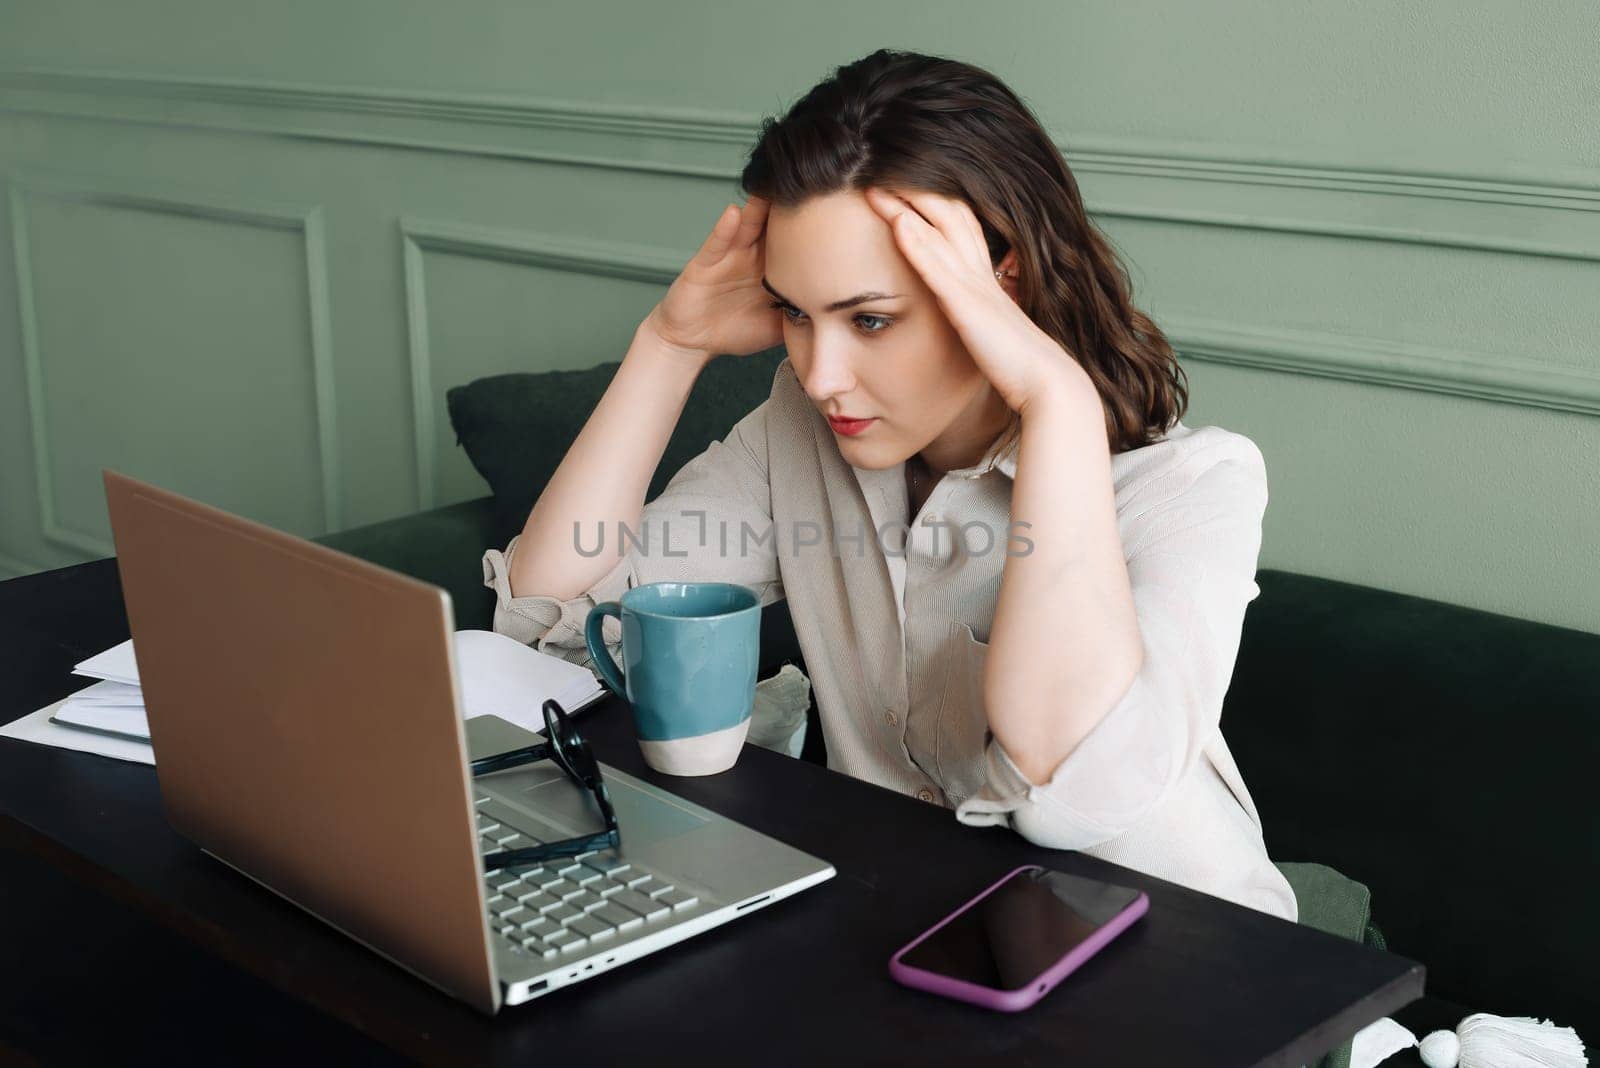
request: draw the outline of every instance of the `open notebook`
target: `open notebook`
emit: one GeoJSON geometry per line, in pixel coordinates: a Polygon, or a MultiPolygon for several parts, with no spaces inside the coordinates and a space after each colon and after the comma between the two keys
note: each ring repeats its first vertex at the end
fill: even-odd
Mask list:
{"type": "MultiPolygon", "coordinates": [[[[569,713],[578,711],[605,695],[603,684],[591,670],[492,631],[467,629],[455,632],[456,659],[466,719],[491,713],[534,732],[544,733],[542,706],[546,698],[555,698],[569,713]]],[[[133,643],[131,638],[75,665],[73,674],[101,680],[66,698],[48,719],[54,724],[148,743],[149,733],[133,643]]]]}

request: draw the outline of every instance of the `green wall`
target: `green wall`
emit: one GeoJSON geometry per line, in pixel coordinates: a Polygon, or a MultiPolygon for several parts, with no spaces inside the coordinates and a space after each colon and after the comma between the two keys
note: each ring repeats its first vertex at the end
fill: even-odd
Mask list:
{"type": "Polygon", "coordinates": [[[0,428],[0,576],[59,566],[112,553],[99,470],[108,465],[297,533],[316,535],[486,493],[449,432],[442,391],[486,373],[585,366],[619,357],[637,324],[727,202],[755,127],[835,66],[885,44],[958,56],[995,70],[1032,104],[1061,143],[1097,218],[1130,262],[1138,300],[1176,341],[1192,380],[1189,425],[1222,424],[1259,442],[1272,480],[1261,562],[1600,632],[1600,298],[1600,78],[1592,61],[1600,8],[1583,0],[1471,10],[1452,4],[1219,2],[780,4],[283,3],[242,8],[192,0],[12,0],[0,16],[0,428]]]}

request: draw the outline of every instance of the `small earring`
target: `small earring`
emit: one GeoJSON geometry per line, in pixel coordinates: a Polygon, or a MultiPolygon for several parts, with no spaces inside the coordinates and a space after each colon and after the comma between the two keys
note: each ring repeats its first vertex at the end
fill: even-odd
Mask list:
{"type": "Polygon", "coordinates": [[[999,279],[1005,276],[1005,271],[1001,270],[994,271],[996,279],[999,279]]]}

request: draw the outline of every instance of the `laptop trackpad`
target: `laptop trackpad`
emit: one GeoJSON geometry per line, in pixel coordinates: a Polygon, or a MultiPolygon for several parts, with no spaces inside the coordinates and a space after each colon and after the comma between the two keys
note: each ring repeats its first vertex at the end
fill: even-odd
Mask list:
{"type": "MultiPolygon", "coordinates": [[[[708,821],[698,815],[624,782],[608,779],[606,784],[624,841],[655,842],[693,830],[708,821]]],[[[592,794],[580,789],[558,769],[551,768],[552,774],[519,792],[523,806],[545,822],[557,825],[563,838],[602,829],[596,802],[592,794]]]]}

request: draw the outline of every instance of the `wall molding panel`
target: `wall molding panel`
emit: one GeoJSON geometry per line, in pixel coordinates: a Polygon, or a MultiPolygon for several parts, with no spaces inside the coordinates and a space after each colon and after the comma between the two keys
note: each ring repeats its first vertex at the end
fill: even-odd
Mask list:
{"type": "Polygon", "coordinates": [[[1369,337],[1347,337],[1324,331],[1304,331],[1280,328],[1245,329],[1229,323],[1176,314],[1162,316],[1162,328],[1179,355],[1215,363],[1425,391],[1600,417],[1600,373],[1507,357],[1369,337]]]}
{"type": "Polygon", "coordinates": [[[412,387],[417,506],[420,511],[438,507],[435,452],[438,430],[430,340],[425,254],[431,251],[624,281],[669,285],[682,268],[682,256],[669,250],[596,241],[581,241],[566,237],[403,216],[399,225],[403,250],[409,356],[412,387]]]}
{"type": "Polygon", "coordinates": [[[38,517],[44,538],[59,545],[98,556],[114,555],[114,544],[94,534],[65,526],[59,521],[51,452],[51,432],[46,413],[46,374],[35,297],[28,205],[31,199],[48,198],[121,209],[175,215],[285,231],[300,235],[304,248],[319,457],[321,511],[330,532],[342,528],[342,481],[335,399],[331,311],[322,207],[279,203],[196,190],[178,190],[130,180],[93,178],[29,168],[0,175],[6,182],[27,397],[26,401],[36,480],[38,517]]]}
{"type": "MultiPolygon", "coordinates": [[[[276,134],[287,136],[734,180],[738,173],[727,149],[744,150],[757,136],[759,119],[746,113],[635,106],[610,106],[517,95],[383,89],[210,78],[170,78],[139,74],[17,68],[0,70],[0,111],[276,134]],[[587,140],[590,151],[561,144],[555,133],[587,140]],[[654,151],[641,151],[640,141],[659,142],[654,151]]],[[[1145,138],[1120,138],[1089,134],[1058,142],[1075,172],[1184,181],[1291,188],[1600,213],[1600,174],[1577,168],[1506,169],[1471,173],[1425,172],[1319,164],[1242,148],[1220,155],[1210,146],[1145,138]]]]}
{"type": "MultiPolygon", "coordinates": [[[[0,112],[217,130],[736,182],[739,158],[758,133],[758,120],[746,114],[643,107],[616,107],[516,96],[31,69],[0,70],[0,112]]],[[[1317,165],[1260,152],[1221,153],[1193,143],[1071,136],[1060,146],[1082,181],[1089,210],[1099,218],[1411,245],[1600,263],[1600,180],[1583,172],[1422,173],[1317,165]]],[[[1169,315],[1163,322],[1174,345],[1186,358],[1595,415],[1600,413],[1600,374],[1492,353],[1169,315]]],[[[428,329],[425,251],[439,251],[666,286],[681,267],[680,254],[407,217],[401,224],[419,508],[435,506],[437,417],[428,329]]],[[[259,207],[100,188],[87,193],[127,206],[209,214],[232,221],[300,229],[306,240],[322,443],[324,510],[330,529],[338,529],[341,511],[321,209],[259,207]]],[[[54,518],[42,402],[42,377],[27,265],[26,212],[22,188],[13,180],[10,200],[43,522],[51,539],[78,549],[105,551],[99,540],[60,527],[54,518]]],[[[61,196],[63,187],[34,181],[26,187],[61,196]]]]}

